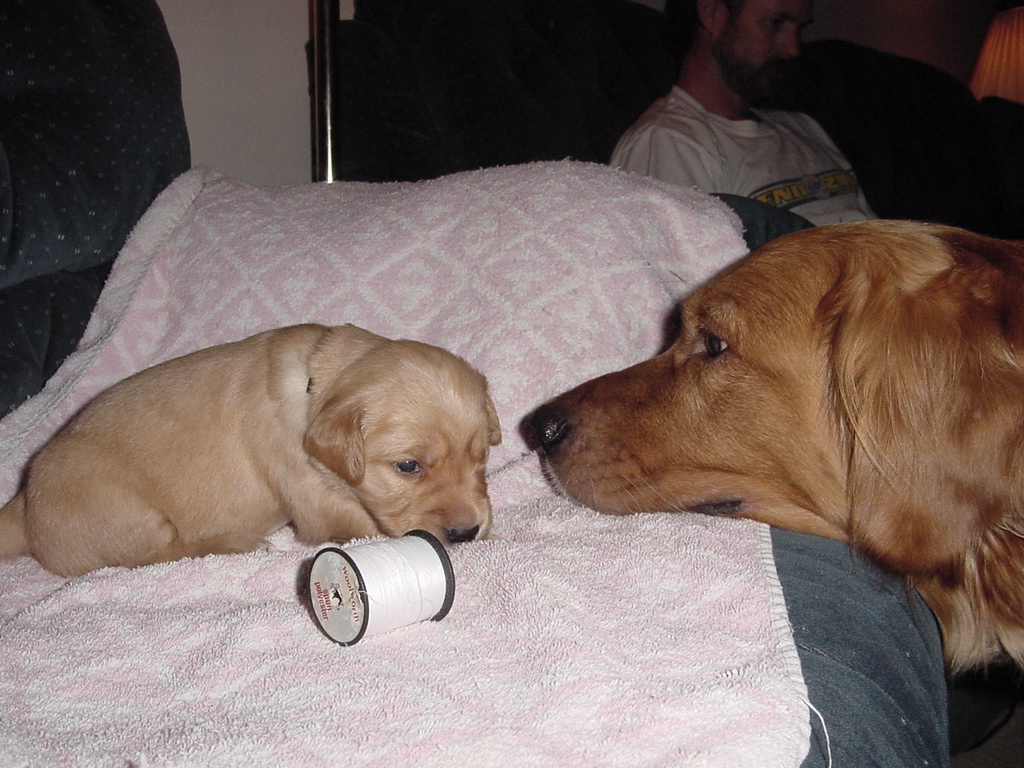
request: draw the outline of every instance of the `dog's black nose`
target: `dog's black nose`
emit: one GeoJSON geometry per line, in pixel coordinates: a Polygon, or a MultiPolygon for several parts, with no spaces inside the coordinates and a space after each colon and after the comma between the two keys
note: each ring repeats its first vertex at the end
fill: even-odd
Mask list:
{"type": "Polygon", "coordinates": [[[457,543],[470,541],[475,539],[480,529],[479,525],[470,528],[460,529],[449,529],[446,531],[448,538],[451,543],[457,543]]]}
{"type": "Polygon", "coordinates": [[[550,453],[568,438],[572,430],[571,422],[563,410],[554,404],[546,404],[539,407],[530,418],[530,424],[540,448],[546,453],[550,453]]]}

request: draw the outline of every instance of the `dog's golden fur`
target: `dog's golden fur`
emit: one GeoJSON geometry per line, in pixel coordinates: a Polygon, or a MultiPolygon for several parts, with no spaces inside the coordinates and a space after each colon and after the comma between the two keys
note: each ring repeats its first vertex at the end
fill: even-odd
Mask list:
{"type": "Polygon", "coordinates": [[[935,611],[944,633],[947,661],[958,670],[1008,655],[1024,667],[1024,243],[994,240],[943,226],[881,221],[818,228],[779,238],[699,288],[683,306],[681,335],[668,351],[639,365],[588,382],[541,407],[532,420],[552,475],[570,496],[607,513],[678,510],[736,514],[788,529],[849,541],[890,570],[908,575],[935,611]]]}
{"type": "Polygon", "coordinates": [[[55,574],[71,576],[111,565],[133,566],[208,554],[252,551],[265,545],[265,536],[292,522],[300,539],[312,543],[375,535],[399,536],[413,529],[426,529],[444,540],[487,535],[491,512],[483,473],[489,446],[500,441],[499,423],[482,375],[448,351],[417,342],[387,339],[353,326],[302,325],[266,332],[241,341],[209,348],[142,371],[99,395],[31,460],[21,490],[0,512],[0,556],[31,554],[55,574]]]}

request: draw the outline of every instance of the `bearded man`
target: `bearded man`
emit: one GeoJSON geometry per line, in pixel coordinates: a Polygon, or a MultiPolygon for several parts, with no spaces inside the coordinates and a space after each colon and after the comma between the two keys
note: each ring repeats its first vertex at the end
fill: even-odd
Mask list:
{"type": "Polygon", "coordinates": [[[722,193],[751,198],[800,215],[816,225],[875,218],[859,186],[850,164],[817,122],[806,114],[757,108],[775,94],[799,54],[802,31],[812,22],[812,0],[696,0],[696,28],[675,84],[669,94],[652,105],[618,142],[610,164],[630,171],[714,193],[722,193]]]}

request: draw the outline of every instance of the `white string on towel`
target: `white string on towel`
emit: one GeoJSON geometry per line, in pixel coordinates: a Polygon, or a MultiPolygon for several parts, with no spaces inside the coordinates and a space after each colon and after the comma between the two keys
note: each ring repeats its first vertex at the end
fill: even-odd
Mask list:
{"type": "Polygon", "coordinates": [[[449,612],[454,594],[454,577],[446,550],[434,536],[423,531],[413,531],[399,539],[377,541],[342,549],[330,547],[320,551],[314,559],[310,572],[309,587],[314,612],[321,627],[330,638],[344,645],[354,644],[364,637],[379,634],[426,620],[440,620],[449,612]]]}
{"type": "Polygon", "coordinates": [[[809,700],[805,700],[805,702],[812,712],[816,715],[821,724],[825,740],[825,744],[827,761],[827,768],[832,768],[833,764],[830,736],[828,732],[828,727],[822,714],[809,700]]]}

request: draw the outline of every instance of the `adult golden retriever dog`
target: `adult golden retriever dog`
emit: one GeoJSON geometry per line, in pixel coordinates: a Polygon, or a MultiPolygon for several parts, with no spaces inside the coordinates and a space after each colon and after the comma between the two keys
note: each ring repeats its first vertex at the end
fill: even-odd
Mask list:
{"type": "Polygon", "coordinates": [[[887,568],[909,576],[940,619],[950,668],[963,669],[1007,655],[1024,667],[1024,243],[990,239],[953,228],[904,222],[879,221],[817,228],[783,237],[761,248],[695,291],[682,308],[682,333],[668,351],[633,367],[592,380],[540,407],[530,421],[551,476],[572,497],[607,514],[674,510],[731,514],[852,543],[887,568]]]}
{"type": "Polygon", "coordinates": [[[413,529],[426,529],[446,541],[463,541],[487,534],[492,516],[483,473],[489,448],[500,441],[500,428],[484,377],[459,358],[440,348],[408,340],[390,340],[351,325],[330,328],[311,324],[279,329],[177,358],[134,375],[100,394],[30,461],[21,491],[0,511],[0,556],[31,554],[53,573],[70,577],[109,565],[134,566],[187,557],[250,551],[264,546],[266,535],[292,522],[300,539],[312,543],[375,535],[400,536],[413,529]]]}

